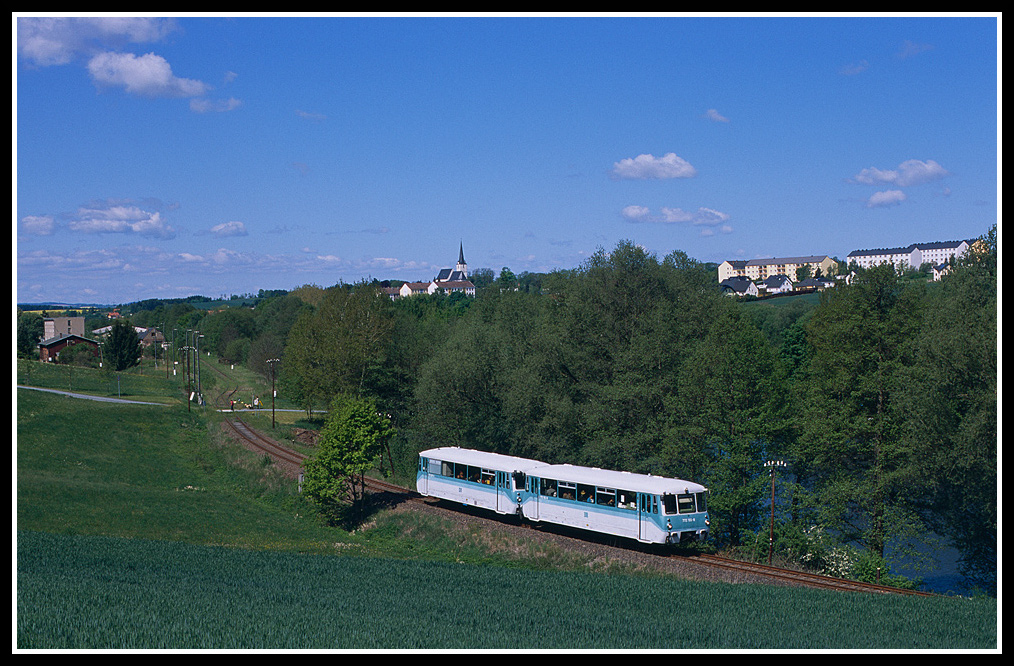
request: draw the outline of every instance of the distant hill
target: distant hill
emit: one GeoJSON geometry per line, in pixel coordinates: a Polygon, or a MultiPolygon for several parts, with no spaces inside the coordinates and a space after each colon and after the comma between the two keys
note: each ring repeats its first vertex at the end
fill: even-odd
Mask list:
{"type": "Polygon", "coordinates": [[[116,306],[106,305],[108,304],[82,303],[66,303],[45,302],[41,303],[17,303],[17,308],[25,311],[48,310],[94,309],[108,309],[116,306]]]}

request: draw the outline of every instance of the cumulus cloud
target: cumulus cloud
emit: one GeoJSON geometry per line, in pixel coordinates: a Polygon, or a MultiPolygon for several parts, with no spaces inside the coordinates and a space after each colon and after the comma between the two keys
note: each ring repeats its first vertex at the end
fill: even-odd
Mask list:
{"type": "Polygon", "coordinates": [[[899,205],[907,198],[904,192],[897,190],[889,190],[875,193],[868,198],[866,205],[869,208],[889,207],[899,205]]]}
{"type": "Polygon", "coordinates": [[[696,176],[696,169],[685,160],[674,153],[668,153],[661,157],[656,157],[650,154],[643,154],[633,158],[627,158],[615,163],[612,172],[614,177],[620,179],[657,179],[688,178],[696,176]]]}
{"type": "Polygon", "coordinates": [[[95,56],[88,62],[88,70],[95,82],[100,86],[121,87],[128,93],[149,97],[192,97],[202,95],[208,91],[208,85],[196,80],[177,77],[173,74],[169,63],[163,58],[153,53],[138,56],[128,53],[105,52],[95,56]]]}
{"type": "MultiPolygon", "coordinates": [[[[128,52],[131,46],[161,41],[178,27],[173,19],[134,17],[73,17],[67,18],[27,17],[17,19],[17,47],[20,60],[33,67],[40,67],[84,63],[93,81],[99,88],[120,89],[129,94],[152,98],[193,98],[189,107],[196,113],[223,112],[237,109],[242,103],[234,98],[219,100],[199,99],[211,90],[211,86],[199,80],[177,76],[166,59],[152,52],[140,55],[128,52]]],[[[235,72],[226,72],[224,80],[227,84],[236,78],[235,72]]]]}
{"type": "Polygon", "coordinates": [[[137,206],[113,204],[107,207],[95,208],[79,208],[76,214],[67,225],[70,230],[83,233],[109,233],[132,234],[149,237],[167,239],[175,237],[175,229],[166,223],[159,212],[151,212],[137,206]]]}
{"type": "Polygon", "coordinates": [[[17,49],[19,57],[33,66],[65,65],[79,58],[89,58],[98,52],[122,48],[129,45],[162,41],[167,35],[176,30],[176,23],[173,19],[142,17],[19,17],[17,21],[17,49]]]}
{"type": "Polygon", "coordinates": [[[633,221],[642,220],[646,218],[650,215],[650,211],[647,207],[636,205],[631,205],[623,208],[621,212],[621,215],[626,218],[633,221]]]}
{"type": "Polygon", "coordinates": [[[881,169],[874,167],[864,169],[851,179],[856,183],[869,185],[890,184],[901,187],[906,187],[918,185],[945,177],[949,174],[942,166],[933,160],[921,161],[914,158],[903,162],[895,169],[881,169]]]}
{"type": "Polygon", "coordinates": [[[210,231],[214,236],[219,237],[246,236],[247,234],[244,223],[239,221],[230,221],[213,226],[210,231]]]}

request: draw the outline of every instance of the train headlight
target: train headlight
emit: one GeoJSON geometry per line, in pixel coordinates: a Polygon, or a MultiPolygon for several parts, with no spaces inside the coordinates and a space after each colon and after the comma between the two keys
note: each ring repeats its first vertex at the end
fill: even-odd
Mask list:
{"type": "Polygon", "coordinates": [[[672,529],[672,527],[671,520],[668,520],[667,523],[667,529],[671,531],[672,529]]]}

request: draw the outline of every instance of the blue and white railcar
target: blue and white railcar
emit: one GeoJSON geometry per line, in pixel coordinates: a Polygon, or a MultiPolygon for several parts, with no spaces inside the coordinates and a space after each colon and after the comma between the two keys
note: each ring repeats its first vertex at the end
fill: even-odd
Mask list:
{"type": "Polygon", "coordinates": [[[525,491],[527,470],[546,464],[538,461],[500,454],[453,447],[441,447],[420,452],[416,485],[417,491],[422,495],[449,500],[505,514],[519,513],[525,491]]]}
{"type": "Polygon", "coordinates": [[[678,479],[568,465],[546,465],[526,470],[527,490],[522,497],[522,511],[525,518],[532,521],[553,523],[628,538],[647,543],[676,543],[689,540],[706,540],[709,529],[709,517],[707,511],[707,489],[700,484],[678,479]]]}

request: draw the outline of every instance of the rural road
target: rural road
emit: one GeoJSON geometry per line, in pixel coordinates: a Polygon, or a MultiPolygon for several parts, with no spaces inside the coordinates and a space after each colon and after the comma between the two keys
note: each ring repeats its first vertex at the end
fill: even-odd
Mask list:
{"type": "Polygon", "coordinates": [[[41,391],[65,395],[78,398],[87,399],[104,402],[150,405],[167,406],[166,404],[162,403],[128,400],[124,399],[83,394],[67,391],[34,387],[22,385],[17,385],[17,388],[41,391]]]}

